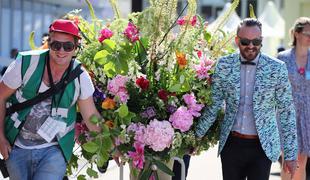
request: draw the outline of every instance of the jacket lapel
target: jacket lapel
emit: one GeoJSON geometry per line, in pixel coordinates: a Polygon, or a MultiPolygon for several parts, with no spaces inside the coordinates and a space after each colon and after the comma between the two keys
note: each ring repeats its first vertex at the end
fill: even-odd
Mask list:
{"type": "Polygon", "coordinates": [[[268,69],[268,63],[266,59],[265,59],[263,55],[260,55],[256,70],[254,87],[253,98],[253,111],[256,121],[259,117],[259,116],[258,112],[260,111],[259,107],[262,107],[259,100],[262,95],[263,95],[262,90],[259,89],[262,88],[266,85],[263,85],[267,82],[263,80],[266,78],[267,78],[268,74],[266,73],[270,72],[266,69],[268,69]]]}
{"type": "Polygon", "coordinates": [[[235,99],[237,103],[237,106],[239,106],[240,100],[240,93],[241,83],[240,85],[241,81],[241,70],[240,55],[238,54],[237,53],[235,58],[233,58],[234,63],[233,61],[232,66],[232,72],[230,72],[234,75],[230,76],[233,78],[232,82],[234,82],[235,87],[234,91],[235,89],[235,99]]]}

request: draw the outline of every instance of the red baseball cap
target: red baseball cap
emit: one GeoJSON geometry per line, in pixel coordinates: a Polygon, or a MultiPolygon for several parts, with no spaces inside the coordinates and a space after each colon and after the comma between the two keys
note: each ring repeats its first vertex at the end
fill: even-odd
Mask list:
{"type": "Polygon", "coordinates": [[[59,19],[57,20],[56,20],[51,24],[49,28],[49,32],[60,32],[70,34],[79,38],[80,39],[82,38],[79,35],[79,29],[77,25],[72,21],[70,20],[59,19]]]}

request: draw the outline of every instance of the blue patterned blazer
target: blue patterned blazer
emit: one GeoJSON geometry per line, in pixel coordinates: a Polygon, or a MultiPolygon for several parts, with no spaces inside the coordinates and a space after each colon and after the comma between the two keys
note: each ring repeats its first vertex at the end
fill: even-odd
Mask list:
{"type": "MultiPolygon", "coordinates": [[[[291,88],[288,78],[288,74],[285,63],[277,59],[273,58],[261,53],[257,66],[255,78],[253,101],[253,110],[256,128],[263,149],[266,155],[270,160],[274,161],[278,160],[281,151],[280,138],[276,117],[278,111],[278,119],[282,128],[283,148],[285,160],[296,160],[297,156],[297,135],[296,128],[295,111],[292,97],[291,88]]],[[[217,112],[222,108],[223,102],[225,105],[225,115],[221,125],[219,148],[219,154],[223,148],[232,128],[238,109],[240,98],[240,53],[236,53],[220,58],[216,67],[212,82],[212,96],[213,104],[205,109],[196,127],[196,135],[200,137],[204,136],[215,120],[217,112]]]]}

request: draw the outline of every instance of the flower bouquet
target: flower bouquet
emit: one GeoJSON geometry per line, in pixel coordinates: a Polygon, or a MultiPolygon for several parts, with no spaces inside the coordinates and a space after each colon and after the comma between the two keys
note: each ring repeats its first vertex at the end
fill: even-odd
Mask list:
{"type": "MultiPolygon", "coordinates": [[[[173,176],[171,169],[166,166],[165,162],[176,156],[181,157],[185,154],[189,153],[195,148],[198,152],[206,150],[218,141],[218,124],[212,127],[206,136],[201,141],[195,138],[194,127],[204,108],[211,104],[210,95],[210,86],[215,60],[220,56],[232,51],[229,41],[234,37],[219,30],[221,26],[228,16],[230,12],[225,15],[212,32],[208,28],[208,24],[196,12],[196,0],[189,0],[180,12],[177,11],[178,0],[150,0],[150,6],[142,12],[129,14],[127,18],[121,18],[115,0],[110,1],[115,15],[114,19],[104,21],[97,18],[94,14],[92,5],[87,1],[92,19],[91,23],[82,18],[77,10],[67,13],[67,18],[75,20],[81,30],[82,36],[81,48],[78,57],[92,76],[95,86],[94,100],[104,120],[93,117],[92,122],[99,125],[102,129],[101,133],[88,132],[83,125],[79,124],[77,130],[78,140],[82,147],[82,154],[74,157],[68,171],[73,167],[77,167],[77,159],[82,157],[88,160],[91,164],[95,163],[100,167],[114,154],[119,154],[122,162],[128,162],[132,168],[132,174],[140,179],[158,178],[157,169],[173,176]]],[[[92,166],[87,171],[88,175],[93,178],[98,177],[92,166]]],[[[238,1],[234,1],[232,8],[237,7],[238,1]]]]}

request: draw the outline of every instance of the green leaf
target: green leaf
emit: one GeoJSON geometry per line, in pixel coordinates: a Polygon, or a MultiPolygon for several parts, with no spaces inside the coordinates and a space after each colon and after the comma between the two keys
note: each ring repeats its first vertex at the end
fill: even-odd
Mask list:
{"type": "Polygon", "coordinates": [[[114,63],[110,61],[109,63],[108,61],[108,63],[104,65],[104,69],[103,69],[106,75],[110,78],[112,78],[115,74],[116,76],[116,72],[115,65],[114,63]]]}
{"type": "Polygon", "coordinates": [[[97,124],[99,122],[99,118],[97,116],[93,115],[90,117],[90,122],[94,124],[97,124]]]}
{"type": "Polygon", "coordinates": [[[102,50],[98,52],[97,52],[95,56],[94,57],[94,61],[95,61],[101,65],[107,64],[109,61],[107,57],[111,54],[106,50],[102,50]]]}
{"type": "Polygon", "coordinates": [[[149,167],[143,170],[141,176],[140,175],[140,180],[149,180],[149,178],[151,175],[152,171],[150,167],[149,165],[149,167]]]}
{"type": "Polygon", "coordinates": [[[119,114],[120,117],[123,118],[127,116],[129,112],[128,107],[126,104],[122,104],[118,110],[117,110],[119,114]]]}
{"type": "Polygon", "coordinates": [[[116,46],[116,43],[113,41],[109,39],[106,39],[102,42],[105,44],[104,48],[110,52],[115,50],[116,46]]]}
{"type": "Polygon", "coordinates": [[[91,168],[88,168],[86,172],[87,172],[87,174],[91,177],[98,178],[98,173],[91,168]]]}
{"type": "Polygon", "coordinates": [[[109,153],[107,151],[103,150],[99,153],[98,154],[97,159],[97,163],[98,167],[102,167],[109,159],[109,153]]]}
{"type": "Polygon", "coordinates": [[[169,88],[168,89],[169,92],[179,92],[181,88],[181,85],[180,84],[176,84],[174,85],[169,88]]]}
{"type": "Polygon", "coordinates": [[[77,180],[86,180],[86,176],[84,175],[79,175],[77,178],[77,180]]]}
{"type": "Polygon", "coordinates": [[[154,158],[154,164],[162,171],[171,176],[175,176],[174,175],[173,171],[168,168],[165,164],[158,160],[155,160],[154,158]]]}
{"type": "Polygon", "coordinates": [[[95,153],[99,148],[98,144],[95,143],[91,141],[88,142],[82,145],[83,149],[88,152],[91,153],[95,153]]]}
{"type": "Polygon", "coordinates": [[[204,39],[208,42],[210,42],[212,36],[208,31],[204,31],[203,35],[204,33],[204,39]]]}
{"type": "Polygon", "coordinates": [[[109,137],[103,137],[102,148],[106,150],[110,150],[112,147],[112,143],[113,145],[111,138],[109,137]]]}
{"type": "Polygon", "coordinates": [[[123,118],[123,124],[128,125],[130,124],[132,119],[136,117],[136,114],[131,112],[129,112],[127,116],[123,118]]]}

